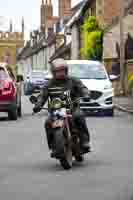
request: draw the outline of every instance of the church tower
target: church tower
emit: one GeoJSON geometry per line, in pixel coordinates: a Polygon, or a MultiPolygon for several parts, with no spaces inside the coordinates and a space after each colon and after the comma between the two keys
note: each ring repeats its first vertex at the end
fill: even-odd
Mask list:
{"type": "Polygon", "coordinates": [[[23,16],[22,19],[22,33],[24,34],[25,29],[24,31],[25,28],[24,19],[24,18],[23,16]]]}
{"type": "Polygon", "coordinates": [[[66,17],[71,15],[71,0],[59,0],[59,17],[62,18],[66,17]]]}
{"type": "Polygon", "coordinates": [[[9,29],[10,34],[13,30],[12,20],[10,20],[9,29]]]}
{"type": "Polygon", "coordinates": [[[44,32],[47,27],[48,29],[49,23],[49,19],[53,17],[53,8],[52,1],[50,0],[46,0],[44,3],[44,0],[42,0],[41,9],[41,31],[44,32]]]}
{"type": "Polygon", "coordinates": [[[53,15],[53,7],[52,2],[53,1],[49,0],[48,7],[48,17],[52,17],[53,15]]]}
{"type": "Polygon", "coordinates": [[[45,7],[44,0],[42,0],[41,9],[41,13],[40,11],[41,17],[41,26],[40,24],[41,28],[41,31],[44,31],[45,27],[45,22],[46,24],[45,19],[45,7]]]}

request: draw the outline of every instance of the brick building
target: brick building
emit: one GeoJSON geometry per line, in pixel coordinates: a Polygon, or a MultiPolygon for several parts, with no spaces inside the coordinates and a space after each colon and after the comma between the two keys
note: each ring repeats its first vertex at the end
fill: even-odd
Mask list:
{"type": "Polygon", "coordinates": [[[66,17],[71,15],[71,0],[59,0],[59,9],[58,7],[59,12],[59,16],[53,16],[53,8],[52,1],[50,0],[42,0],[41,9],[40,16],[41,14],[41,20],[40,25],[42,33],[43,31],[44,33],[46,29],[53,29],[55,23],[56,24],[59,20],[60,19],[62,19],[66,17]]]}
{"type": "Polygon", "coordinates": [[[59,0],[59,14],[60,18],[63,18],[71,15],[71,0],[59,0]]]}
{"type": "MultiPolygon", "coordinates": [[[[112,22],[115,18],[119,16],[120,12],[120,6],[121,0],[97,0],[96,3],[97,11],[96,15],[97,15],[102,24],[106,25],[112,23],[112,22]]],[[[130,4],[133,1],[131,0],[124,0],[124,5],[126,9],[130,4]]]]}

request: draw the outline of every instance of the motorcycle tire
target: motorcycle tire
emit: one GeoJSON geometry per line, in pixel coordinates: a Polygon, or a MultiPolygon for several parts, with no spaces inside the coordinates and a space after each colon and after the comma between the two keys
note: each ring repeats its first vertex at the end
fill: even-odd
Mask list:
{"type": "Polygon", "coordinates": [[[62,167],[66,170],[70,169],[72,166],[72,151],[70,147],[70,146],[65,144],[65,139],[63,131],[65,130],[62,129],[56,129],[58,130],[54,131],[55,144],[55,148],[59,159],[59,157],[62,157],[58,160],[60,160],[60,163],[62,167]]]}
{"type": "Polygon", "coordinates": [[[62,166],[65,170],[68,170],[72,168],[72,152],[71,148],[67,145],[65,145],[64,151],[64,155],[65,155],[63,159],[60,160],[60,162],[62,166]]]}
{"type": "Polygon", "coordinates": [[[55,129],[54,132],[54,148],[56,152],[57,156],[57,157],[61,157],[64,156],[64,151],[65,139],[63,133],[63,129],[59,128],[60,129],[55,129]]]}

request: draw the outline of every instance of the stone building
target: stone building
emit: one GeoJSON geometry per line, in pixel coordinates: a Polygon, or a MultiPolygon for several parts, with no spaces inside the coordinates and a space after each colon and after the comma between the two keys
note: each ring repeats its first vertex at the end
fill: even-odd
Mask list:
{"type": "MultiPolygon", "coordinates": [[[[116,47],[116,44],[120,45],[120,27],[119,18],[116,18],[110,25],[108,28],[108,32],[105,34],[104,39],[104,59],[106,62],[110,71],[112,70],[112,63],[113,59],[115,61],[119,56],[119,54],[116,47]]],[[[133,73],[133,44],[132,39],[133,41],[133,27],[132,23],[133,19],[133,2],[127,2],[129,3],[127,7],[125,7],[125,14],[123,18],[124,30],[124,42],[126,46],[126,56],[128,61],[126,62],[129,62],[128,67],[128,71],[133,73]],[[127,46],[126,43],[126,42],[128,42],[127,46]],[[130,62],[129,60],[130,58],[130,62]]]]}
{"type": "Polygon", "coordinates": [[[13,32],[12,28],[13,30],[12,22],[10,22],[9,31],[6,32],[0,31],[0,62],[6,62],[13,66],[15,71],[16,63],[17,62],[16,60],[17,54],[20,48],[21,49],[24,45],[24,19],[22,19],[22,28],[21,32],[13,32]]]}

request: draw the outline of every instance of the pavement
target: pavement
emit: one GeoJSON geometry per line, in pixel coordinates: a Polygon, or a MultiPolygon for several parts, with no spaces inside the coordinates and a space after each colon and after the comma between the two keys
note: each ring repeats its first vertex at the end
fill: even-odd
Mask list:
{"type": "Polygon", "coordinates": [[[82,200],[127,200],[133,200],[133,128],[133,116],[126,113],[115,110],[115,117],[88,117],[86,120],[91,136],[91,143],[93,152],[85,156],[85,160],[81,165],[73,161],[73,168],[69,171],[63,170],[58,161],[50,158],[43,126],[46,115],[43,111],[39,114],[32,116],[32,107],[27,98],[23,98],[23,117],[15,121],[8,121],[6,115],[0,119],[0,200],[82,200]]]}
{"type": "Polygon", "coordinates": [[[124,112],[129,112],[127,113],[133,114],[133,97],[129,96],[127,97],[116,97],[114,98],[114,102],[115,108],[124,112]]]}

